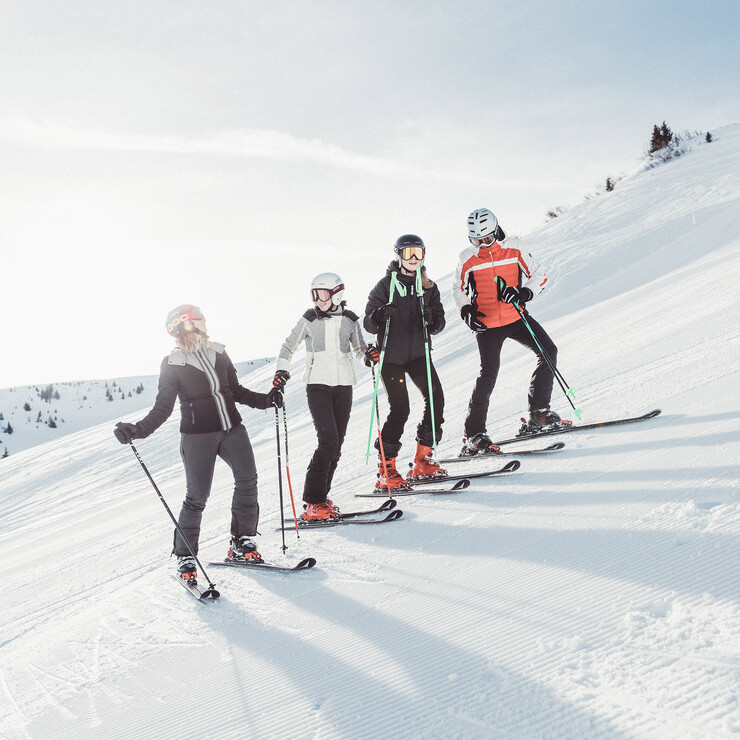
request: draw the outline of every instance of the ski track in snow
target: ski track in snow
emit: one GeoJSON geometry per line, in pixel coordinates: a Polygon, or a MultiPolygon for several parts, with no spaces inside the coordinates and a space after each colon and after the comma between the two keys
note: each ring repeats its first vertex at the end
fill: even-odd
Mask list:
{"type": "MultiPolygon", "coordinates": [[[[317,557],[317,568],[297,575],[207,568],[223,596],[215,603],[199,603],[167,576],[172,526],[132,453],[113,441],[111,421],[14,454],[0,462],[0,546],[8,593],[0,624],[0,736],[13,740],[52,738],[572,738],[728,738],[740,736],[740,623],[739,300],[735,293],[717,298],[717,283],[734,284],[740,276],[740,243],[735,235],[740,208],[740,125],[718,130],[713,143],[662,167],[625,178],[613,193],[586,202],[547,225],[526,240],[552,275],[552,287],[530,307],[560,346],[560,368],[576,389],[585,422],[663,409],[661,416],[647,422],[559,436],[566,448],[550,455],[524,457],[519,472],[475,482],[463,493],[398,499],[405,516],[389,524],[286,534],[287,556],[280,549],[274,414],[249,409],[244,414],[260,468],[262,550],[269,561],[294,563],[306,556],[317,557]],[[697,225],[692,226],[686,203],[696,203],[697,225]]],[[[468,331],[456,319],[446,277],[441,282],[450,323],[433,350],[447,399],[441,455],[456,454],[470,390],[477,374],[477,351],[468,331]]],[[[373,507],[351,495],[374,485],[374,461],[364,465],[372,388],[365,373],[355,392],[355,405],[332,497],[343,509],[373,507]]],[[[508,344],[488,421],[492,435],[509,436],[524,408],[531,356],[508,344]]],[[[175,417],[137,447],[174,512],[183,494],[175,417]]],[[[297,500],[315,440],[300,381],[288,384],[291,483],[297,500]]],[[[231,475],[219,464],[203,526],[201,560],[221,558],[227,545],[231,475]]],[[[410,457],[421,401],[414,395],[402,457],[410,457]]],[[[244,379],[249,388],[266,389],[273,369],[264,364],[244,379]]],[[[556,388],[553,399],[561,412],[568,408],[556,388]]],[[[464,468],[472,471],[492,461],[471,461],[464,468]]]]}

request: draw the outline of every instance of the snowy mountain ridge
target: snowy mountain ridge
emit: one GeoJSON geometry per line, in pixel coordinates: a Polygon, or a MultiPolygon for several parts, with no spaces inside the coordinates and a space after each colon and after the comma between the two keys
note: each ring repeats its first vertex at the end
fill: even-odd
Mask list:
{"type": "MultiPolygon", "coordinates": [[[[260,551],[270,561],[292,563],[311,555],[319,562],[311,572],[287,575],[209,568],[223,598],[209,605],[196,602],[168,576],[172,526],[134,456],[112,438],[109,421],[0,459],[0,551],[9,595],[0,624],[0,727],[10,740],[30,738],[529,738],[731,738],[740,735],[740,584],[737,575],[740,558],[740,299],[733,287],[740,277],[740,124],[714,131],[714,141],[668,163],[623,179],[614,191],[581,204],[524,238],[550,276],[550,286],[529,308],[559,346],[559,367],[575,390],[586,422],[662,408],[659,418],[639,424],[561,436],[567,447],[550,455],[523,457],[519,472],[474,483],[461,495],[409,497],[398,502],[404,517],[390,524],[286,534],[287,554],[281,552],[275,413],[244,410],[260,476],[260,551]]],[[[475,340],[453,313],[447,276],[440,279],[449,327],[435,339],[434,359],[445,391],[445,422],[440,454],[456,454],[478,362],[475,340]]],[[[374,485],[374,464],[364,465],[372,394],[369,371],[358,367],[361,379],[331,498],[343,509],[370,506],[353,495],[374,485]]],[[[523,411],[533,356],[508,343],[488,417],[493,437],[511,436],[523,411]]],[[[177,511],[185,490],[174,415],[156,434],[135,444],[168,502],[177,511]]],[[[301,383],[294,377],[287,386],[292,486],[297,502],[315,438],[301,383]]],[[[207,560],[223,557],[227,543],[231,478],[227,467],[219,464],[204,520],[200,554],[207,560]]],[[[415,393],[398,467],[409,461],[421,406],[415,393]]],[[[266,388],[274,368],[268,363],[241,378],[248,387],[266,388]]],[[[565,414],[569,407],[556,389],[552,405],[565,414]]]]}

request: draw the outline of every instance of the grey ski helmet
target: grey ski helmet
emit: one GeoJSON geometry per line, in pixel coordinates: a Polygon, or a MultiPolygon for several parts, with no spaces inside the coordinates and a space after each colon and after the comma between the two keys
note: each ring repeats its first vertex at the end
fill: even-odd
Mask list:
{"type": "Polygon", "coordinates": [[[311,287],[311,296],[313,301],[331,299],[333,306],[339,306],[343,300],[345,287],[340,276],[334,273],[327,272],[319,274],[312,280],[311,287]]]}
{"type": "Polygon", "coordinates": [[[488,237],[496,239],[498,230],[498,221],[495,215],[488,209],[483,208],[473,211],[468,217],[468,232],[469,238],[475,246],[479,246],[482,240],[488,237]]]}

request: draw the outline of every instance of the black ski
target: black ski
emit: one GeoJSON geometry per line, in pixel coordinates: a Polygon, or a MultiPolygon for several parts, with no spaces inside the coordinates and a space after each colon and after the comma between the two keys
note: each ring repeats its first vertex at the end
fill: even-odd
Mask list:
{"type": "Polygon", "coordinates": [[[302,560],[294,566],[283,566],[264,562],[246,561],[238,561],[227,559],[220,561],[212,561],[207,564],[217,566],[225,566],[256,570],[270,570],[287,572],[291,572],[307,570],[313,568],[316,564],[316,560],[310,557],[302,560]]]}
{"type": "Polygon", "coordinates": [[[218,599],[220,597],[220,593],[215,588],[211,587],[205,589],[196,584],[196,585],[187,582],[173,572],[171,576],[196,598],[202,601],[206,601],[218,599]]]}
{"type": "Polygon", "coordinates": [[[451,481],[468,480],[481,477],[486,477],[516,471],[522,464],[517,460],[512,460],[499,469],[466,474],[434,476],[425,479],[410,481],[412,488],[443,482],[451,481]]]}
{"type": "MultiPolygon", "coordinates": [[[[411,487],[404,489],[392,489],[393,497],[422,494],[427,494],[440,495],[458,493],[466,489],[470,486],[470,481],[466,479],[462,479],[455,482],[453,486],[449,488],[437,489],[424,488],[420,489],[415,489],[411,487]]],[[[355,494],[356,497],[388,497],[388,493],[385,489],[381,490],[375,489],[372,493],[360,494],[355,494]]]]}
{"type": "Polygon", "coordinates": [[[485,458],[495,458],[503,456],[523,456],[549,453],[565,448],[565,443],[561,442],[557,442],[543,448],[524,450],[517,450],[493,452],[485,452],[474,455],[462,455],[452,458],[445,458],[436,460],[439,464],[446,465],[453,463],[470,461],[485,458]]]}
{"type": "Polygon", "coordinates": [[[539,437],[592,429],[622,424],[638,422],[654,418],[661,413],[661,409],[657,409],[638,417],[625,418],[587,424],[580,424],[552,430],[547,430],[531,434],[527,434],[499,441],[493,442],[497,446],[539,437]]]}
{"type": "MultiPolygon", "coordinates": [[[[384,502],[378,507],[374,509],[362,511],[356,511],[348,512],[340,511],[340,519],[350,519],[368,515],[371,515],[392,510],[396,507],[397,503],[396,501],[388,497],[387,492],[384,494],[388,500],[384,502]]],[[[295,520],[291,517],[284,520],[287,523],[294,524],[295,520]]],[[[299,528],[306,521],[302,519],[299,519],[299,528]]],[[[321,522],[325,520],[317,520],[321,522]]]]}
{"type": "MultiPolygon", "coordinates": [[[[383,523],[397,520],[403,515],[403,511],[399,509],[392,509],[384,518],[359,518],[346,520],[342,518],[338,520],[316,520],[308,522],[299,521],[298,526],[299,530],[326,528],[343,525],[349,525],[372,524],[383,523]]],[[[294,523],[283,528],[277,528],[277,531],[288,530],[294,529],[296,523],[294,523]]]]}

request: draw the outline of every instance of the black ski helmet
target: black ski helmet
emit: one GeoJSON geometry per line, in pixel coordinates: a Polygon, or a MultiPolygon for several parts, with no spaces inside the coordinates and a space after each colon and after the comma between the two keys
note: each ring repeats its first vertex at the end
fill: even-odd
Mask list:
{"type": "Polygon", "coordinates": [[[192,304],[183,304],[171,310],[167,315],[166,326],[167,331],[171,336],[176,337],[195,330],[192,321],[195,319],[205,319],[201,310],[196,306],[192,304]]]}
{"type": "Polygon", "coordinates": [[[422,239],[418,236],[414,234],[406,234],[399,237],[396,241],[394,246],[394,250],[398,257],[399,263],[403,257],[403,252],[405,249],[420,248],[422,252],[420,259],[423,260],[425,252],[425,245],[422,239]]]}

